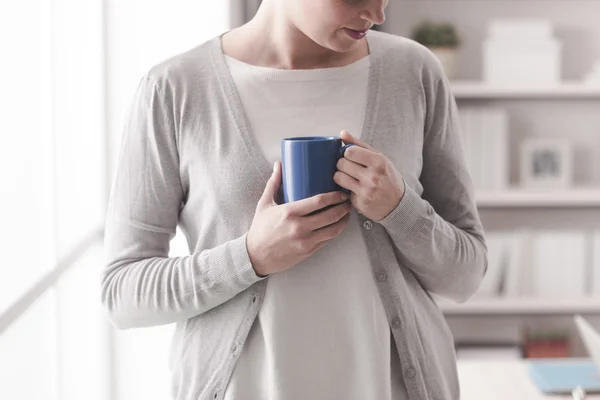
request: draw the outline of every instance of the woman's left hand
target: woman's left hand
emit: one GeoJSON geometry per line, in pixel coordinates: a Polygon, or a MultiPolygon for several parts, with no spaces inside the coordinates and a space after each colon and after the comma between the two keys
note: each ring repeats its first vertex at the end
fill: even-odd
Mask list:
{"type": "Polygon", "coordinates": [[[377,150],[343,130],[340,135],[345,144],[355,144],[346,149],[345,154],[337,163],[338,172],[334,173],[334,181],[340,186],[351,191],[350,196],[351,203],[357,211],[374,221],[380,221],[396,208],[404,196],[405,190],[403,179],[390,160],[377,150]]]}

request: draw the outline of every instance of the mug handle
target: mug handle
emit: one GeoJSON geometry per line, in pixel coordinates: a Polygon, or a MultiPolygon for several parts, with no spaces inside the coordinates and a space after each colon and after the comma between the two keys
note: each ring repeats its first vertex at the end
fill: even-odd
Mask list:
{"type": "MultiPolygon", "coordinates": [[[[344,157],[345,152],[350,146],[354,146],[354,144],[347,144],[340,148],[338,155],[338,159],[344,157]]],[[[341,188],[343,192],[349,195],[350,195],[351,191],[347,189],[343,188],[341,188]]]]}

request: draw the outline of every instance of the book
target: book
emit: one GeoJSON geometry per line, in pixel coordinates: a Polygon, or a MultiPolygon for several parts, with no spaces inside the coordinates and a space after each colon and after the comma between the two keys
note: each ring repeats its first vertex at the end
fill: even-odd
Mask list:
{"type": "Polygon", "coordinates": [[[591,267],[590,276],[591,274],[590,285],[590,294],[594,297],[600,297],[600,229],[594,229],[590,234],[591,258],[590,269],[591,267]]]}
{"type": "Polygon", "coordinates": [[[532,282],[532,240],[534,232],[526,228],[521,228],[514,231],[507,240],[507,255],[505,271],[502,282],[502,295],[508,298],[522,297],[531,296],[532,282]]]}
{"type": "Polygon", "coordinates": [[[575,315],[574,320],[579,333],[591,358],[588,360],[566,359],[535,361],[530,361],[527,366],[530,377],[539,390],[547,394],[567,394],[572,392],[575,388],[580,387],[587,393],[600,393],[600,335],[596,329],[585,319],[580,315],[575,315]]]}
{"type": "Polygon", "coordinates": [[[497,108],[488,109],[487,122],[490,128],[486,130],[490,140],[488,140],[489,147],[487,149],[488,176],[485,177],[488,182],[489,189],[499,191],[504,190],[508,187],[509,183],[508,173],[509,169],[508,150],[509,135],[508,128],[508,114],[504,109],[497,108]]]}
{"type": "Polygon", "coordinates": [[[585,287],[587,275],[586,271],[587,237],[584,231],[570,230],[539,230],[534,237],[532,249],[533,253],[533,266],[532,295],[541,297],[552,298],[559,296],[574,298],[583,297],[587,292],[585,287]]]}
{"type": "Polygon", "coordinates": [[[475,189],[479,191],[484,190],[503,190],[508,187],[509,179],[508,175],[509,169],[509,137],[508,114],[506,110],[496,107],[461,107],[459,111],[459,117],[465,152],[465,161],[475,189]]]}
{"type": "Polygon", "coordinates": [[[580,386],[588,393],[600,393],[600,376],[595,364],[592,361],[584,360],[558,359],[553,360],[529,361],[527,366],[530,377],[539,390],[546,394],[570,394],[576,387],[580,386]]]}

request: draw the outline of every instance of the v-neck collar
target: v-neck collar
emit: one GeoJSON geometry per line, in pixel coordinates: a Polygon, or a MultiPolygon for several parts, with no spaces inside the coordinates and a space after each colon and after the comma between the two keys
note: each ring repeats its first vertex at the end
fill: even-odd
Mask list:
{"type": "MultiPolygon", "coordinates": [[[[251,160],[254,164],[258,172],[266,182],[272,173],[272,166],[264,155],[257,142],[244,110],[240,97],[226,61],[225,55],[222,50],[221,35],[212,39],[211,48],[211,58],[213,67],[225,96],[227,105],[243,144],[251,160]]],[[[370,60],[367,89],[367,98],[361,130],[360,139],[371,146],[372,134],[376,117],[382,62],[382,56],[379,46],[376,32],[369,32],[366,37],[369,48],[370,60]]]]}

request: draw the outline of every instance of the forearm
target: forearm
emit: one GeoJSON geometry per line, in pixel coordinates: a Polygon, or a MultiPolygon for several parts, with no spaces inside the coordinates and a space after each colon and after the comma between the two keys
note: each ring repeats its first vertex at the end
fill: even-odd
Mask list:
{"type": "MultiPolygon", "coordinates": [[[[387,216],[379,222],[385,227],[406,264],[415,274],[426,290],[456,301],[466,301],[478,288],[487,267],[487,253],[485,243],[478,229],[469,229],[470,224],[466,222],[464,227],[458,227],[446,221],[434,211],[432,206],[407,185],[405,194],[399,205],[387,216]]],[[[462,221],[470,221],[467,217],[462,221]]]]}
{"type": "MultiPolygon", "coordinates": [[[[256,275],[247,253],[245,235],[214,248],[195,253],[185,257],[150,257],[142,259],[119,259],[117,254],[113,254],[113,260],[108,266],[103,274],[102,285],[102,301],[113,324],[121,329],[166,324],[184,320],[208,311],[229,300],[262,278],[256,275]]],[[[131,253],[131,248],[119,246],[123,254],[131,253]]],[[[146,241],[144,245],[150,249],[154,246],[146,241]]],[[[132,241],[130,245],[135,247],[139,245],[132,241]]]]}

